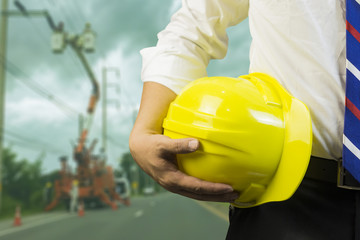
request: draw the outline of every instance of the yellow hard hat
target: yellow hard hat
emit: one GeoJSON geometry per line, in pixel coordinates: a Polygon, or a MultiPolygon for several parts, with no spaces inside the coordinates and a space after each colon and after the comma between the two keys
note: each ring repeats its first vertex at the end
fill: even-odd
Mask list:
{"type": "Polygon", "coordinates": [[[52,187],[52,183],[49,181],[47,182],[46,183],[46,188],[51,188],[52,187]]]}
{"type": "Polygon", "coordinates": [[[73,185],[77,186],[79,183],[80,182],[76,179],[75,178],[72,182],[73,185]]]}
{"type": "Polygon", "coordinates": [[[237,78],[223,77],[207,77],[196,80],[187,85],[171,104],[163,124],[164,134],[174,139],[191,137],[199,139],[200,147],[196,152],[188,154],[181,154],[177,156],[179,168],[186,173],[207,181],[225,183],[230,185],[241,194],[233,204],[238,207],[250,207],[273,201],[282,201],[291,197],[301,183],[307,169],[311,153],[312,141],[311,119],[307,107],[300,101],[292,96],[273,78],[268,75],[260,73],[254,73],[237,78]]]}

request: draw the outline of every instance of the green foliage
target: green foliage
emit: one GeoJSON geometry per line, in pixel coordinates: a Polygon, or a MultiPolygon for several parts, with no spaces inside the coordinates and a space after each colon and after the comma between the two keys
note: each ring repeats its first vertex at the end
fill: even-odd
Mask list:
{"type": "Polygon", "coordinates": [[[132,165],[136,164],[130,153],[130,152],[123,154],[120,162],[121,162],[120,166],[124,171],[127,175],[128,176],[130,176],[130,173],[132,165]]]}
{"type": "Polygon", "coordinates": [[[17,206],[21,206],[22,205],[21,201],[15,199],[11,197],[7,194],[3,194],[2,197],[2,202],[1,217],[10,217],[14,216],[15,210],[17,206]]]}
{"type": "Polygon", "coordinates": [[[54,183],[54,181],[60,178],[59,174],[59,170],[54,170],[49,173],[43,175],[42,178],[42,184],[43,186],[48,182],[54,183]]]}
{"type": "Polygon", "coordinates": [[[42,189],[39,189],[35,191],[30,195],[30,205],[34,207],[41,206],[44,204],[45,204],[44,199],[44,193],[42,189]]]}
{"type": "Polygon", "coordinates": [[[38,209],[43,208],[43,190],[46,180],[41,171],[42,163],[41,157],[33,162],[30,162],[25,159],[18,160],[16,154],[6,147],[3,151],[3,177],[2,181],[3,185],[2,206],[2,214],[6,215],[9,212],[14,213],[16,205],[20,205],[24,209],[38,209]]]}

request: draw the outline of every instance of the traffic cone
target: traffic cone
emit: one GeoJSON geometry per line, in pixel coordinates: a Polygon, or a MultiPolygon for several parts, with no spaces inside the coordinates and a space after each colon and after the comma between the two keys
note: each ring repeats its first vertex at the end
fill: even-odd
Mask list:
{"type": "Polygon", "coordinates": [[[17,206],[16,208],[14,222],[13,221],[13,226],[20,226],[21,224],[21,210],[20,206],[17,206]]]}
{"type": "Polygon", "coordinates": [[[81,202],[78,207],[78,216],[80,217],[84,216],[85,212],[84,211],[84,206],[82,202],[81,202]]]}
{"type": "Polygon", "coordinates": [[[114,201],[111,205],[112,209],[113,210],[117,210],[117,205],[114,201]]]}
{"type": "Polygon", "coordinates": [[[124,204],[127,206],[130,206],[131,204],[130,200],[131,199],[127,198],[124,200],[124,204]]]}

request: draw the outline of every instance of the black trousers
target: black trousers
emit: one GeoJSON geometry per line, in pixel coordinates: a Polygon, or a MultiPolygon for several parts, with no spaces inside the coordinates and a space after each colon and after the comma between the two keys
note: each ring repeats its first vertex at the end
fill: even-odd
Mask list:
{"type": "Polygon", "coordinates": [[[360,191],[349,190],[338,188],[335,183],[326,182],[305,178],[293,197],[283,202],[268,203],[257,207],[240,209],[241,208],[230,207],[229,217],[230,223],[226,239],[229,240],[239,239],[244,240],[345,240],[360,240],[360,191]]]}

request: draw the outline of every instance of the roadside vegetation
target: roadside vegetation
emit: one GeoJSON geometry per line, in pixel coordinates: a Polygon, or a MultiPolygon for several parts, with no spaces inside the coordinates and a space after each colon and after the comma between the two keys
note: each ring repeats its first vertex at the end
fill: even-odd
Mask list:
{"type": "MultiPolygon", "coordinates": [[[[53,199],[54,190],[49,192],[49,184],[53,189],[54,182],[59,176],[59,170],[55,170],[45,175],[42,170],[42,163],[44,154],[41,154],[34,162],[27,159],[20,159],[14,151],[10,148],[4,148],[3,152],[2,175],[2,189],[1,204],[0,219],[10,218],[14,217],[16,207],[20,205],[22,216],[43,212],[45,207],[53,199]]],[[[164,190],[137,166],[130,153],[124,153],[119,160],[119,169],[115,169],[115,173],[120,170],[124,172],[130,183],[132,196],[148,195],[151,189],[151,195],[164,190]]],[[[66,210],[66,205],[61,203],[55,208],[58,210],[66,210]]]]}
{"type": "Polygon", "coordinates": [[[9,148],[5,148],[3,151],[2,176],[2,185],[1,208],[0,219],[13,217],[17,206],[20,206],[22,215],[32,214],[43,211],[45,204],[44,189],[47,182],[51,182],[57,177],[57,170],[47,174],[42,174],[42,164],[43,154],[39,156],[36,160],[31,162],[26,159],[19,159],[16,154],[9,148]]]}

